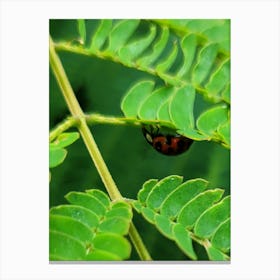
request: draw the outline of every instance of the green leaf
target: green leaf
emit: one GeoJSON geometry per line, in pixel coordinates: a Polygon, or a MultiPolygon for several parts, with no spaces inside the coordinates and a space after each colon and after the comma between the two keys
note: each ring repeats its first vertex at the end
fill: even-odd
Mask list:
{"type": "Polygon", "coordinates": [[[112,26],[112,20],[110,19],[104,19],[102,20],[101,20],[100,24],[97,29],[93,36],[91,41],[90,50],[93,51],[100,50],[101,48],[104,44],[111,30],[112,26]]]}
{"type": "Polygon", "coordinates": [[[86,39],[86,31],[85,20],[83,19],[79,19],[77,20],[78,26],[78,31],[83,45],[85,43],[86,39]]]}
{"type": "Polygon", "coordinates": [[[172,99],[170,105],[170,116],[172,121],[176,126],[179,129],[184,131],[194,127],[194,120],[193,109],[195,97],[195,91],[193,87],[191,86],[187,86],[185,87],[179,88],[172,97],[172,99]]]}
{"type": "Polygon", "coordinates": [[[230,218],[229,218],[222,223],[220,225],[215,232],[211,239],[212,245],[217,248],[220,249],[225,252],[228,252],[230,248],[230,218]]]}
{"type": "MultiPolygon", "coordinates": [[[[126,203],[126,207],[112,207],[109,212],[107,212],[105,217],[108,218],[117,217],[121,217],[127,220],[131,220],[132,216],[132,211],[130,207],[126,203]]],[[[116,204],[113,205],[116,206],[116,204]]]]}
{"type": "Polygon", "coordinates": [[[206,90],[208,91],[208,95],[211,96],[218,96],[230,81],[230,60],[226,60],[217,70],[211,77],[209,81],[205,86],[206,90]]]}
{"type": "Polygon", "coordinates": [[[169,108],[170,102],[171,101],[167,100],[166,101],[162,103],[162,104],[158,109],[157,114],[157,118],[160,120],[171,122],[170,114],[169,113],[169,108]]]}
{"type": "Polygon", "coordinates": [[[49,152],[49,168],[52,168],[57,166],[61,164],[64,160],[66,158],[67,152],[65,149],[59,148],[55,148],[51,146],[50,145],[49,152]]]}
{"type": "Polygon", "coordinates": [[[229,257],[222,252],[216,248],[210,245],[209,247],[206,247],[206,250],[210,260],[215,261],[228,261],[229,259],[229,257]]]}
{"type": "Polygon", "coordinates": [[[78,132],[72,132],[70,133],[61,133],[54,141],[50,143],[50,146],[54,148],[63,148],[68,146],[74,143],[80,136],[78,132]]]}
{"type": "Polygon", "coordinates": [[[192,259],[196,261],[197,257],[195,253],[193,248],[192,241],[190,234],[183,226],[179,224],[175,224],[173,227],[173,232],[175,239],[175,241],[179,247],[180,248],[181,248],[184,253],[192,259]]]}
{"type": "Polygon", "coordinates": [[[207,209],[198,219],[194,227],[194,233],[198,236],[204,238],[208,238],[212,236],[212,235],[222,222],[224,222],[230,215],[230,199],[229,197],[230,196],[226,197],[220,202],[207,209]]]}
{"type": "Polygon", "coordinates": [[[184,61],[183,64],[177,73],[178,76],[180,77],[184,77],[188,72],[189,71],[195,57],[197,45],[197,38],[195,34],[191,34],[187,36],[185,36],[181,42],[181,46],[184,57],[184,61]]]}
{"type": "Polygon", "coordinates": [[[130,224],[130,220],[125,219],[121,217],[114,217],[110,218],[106,217],[106,218],[100,225],[98,230],[101,232],[107,232],[116,233],[122,235],[124,235],[128,233],[129,228],[130,224]]]}
{"type": "Polygon", "coordinates": [[[174,219],[185,204],[195,196],[207,188],[208,184],[208,182],[202,179],[193,179],[195,180],[190,180],[182,184],[174,190],[168,195],[164,201],[161,206],[161,214],[171,219],[174,219]]]}
{"type": "Polygon", "coordinates": [[[149,95],[141,105],[138,114],[141,119],[154,120],[158,119],[157,118],[159,109],[164,102],[170,97],[173,92],[173,88],[172,88],[163,87],[156,90],[150,95],[149,95]]]}
{"type": "Polygon", "coordinates": [[[224,190],[219,189],[216,189],[212,190],[208,190],[204,192],[199,194],[185,204],[185,206],[183,207],[178,215],[177,221],[185,227],[190,228],[192,228],[196,221],[203,212],[210,207],[216,202],[220,200],[224,192],[224,190]]]}
{"type": "Polygon", "coordinates": [[[198,61],[194,68],[194,70],[192,76],[192,80],[195,85],[201,85],[202,83],[207,77],[210,73],[211,68],[212,68],[217,55],[218,49],[218,45],[216,44],[211,44],[202,48],[199,54],[198,61]]]}
{"type": "Polygon", "coordinates": [[[110,53],[114,53],[118,51],[126,42],[129,38],[134,32],[137,28],[140,22],[140,20],[120,20],[114,27],[109,35],[109,44],[107,49],[106,52],[110,53]]]}
{"type": "Polygon", "coordinates": [[[224,124],[220,125],[217,130],[217,132],[223,140],[229,147],[230,145],[230,121],[229,121],[224,124]]]}
{"type": "Polygon", "coordinates": [[[155,219],[155,216],[156,214],[152,209],[144,207],[142,209],[142,213],[145,219],[151,223],[154,223],[155,219]]]}
{"type": "Polygon", "coordinates": [[[224,20],[219,20],[221,19],[216,20],[210,19],[198,19],[200,20],[195,19],[194,20],[190,20],[186,25],[189,30],[193,32],[200,33],[205,32],[203,31],[209,30],[209,29],[219,25],[223,24],[224,20]]]}
{"type": "Polygon", "coordinates": [[[158,180],[156,179],[151,179],[147,181],[146,181],[139,192],[138,193],[137,197],[140,202],[144,204],[145,203],[148,196],[152,188],[157,184],[158,180]]]}
{"type": "Polygon", "coordinates": [[[173,175],[174,176],[170,176],[163,179],[155,185],[149,194],[147,198],[146,203],[148,207],[154,209],[158,209],[168,194],[172,192],[182,181],[183,179],[182,177],[173,175]]]}
{"type": "Polygon", "coordinates": [[[54,214],[64,216],[68,216],[73,218],[87,226],[93,229],[97,227],[99,221],[98,220],[98,216],[94,213],[88,209],[84,207],[75,205],[61,205],[50,209],[50,215],[54,214]]]}
{"type": "Polygon", "coordinates": [[[110,252],[104,251],[105,250],[93,249],[95,250],[86,255],[86,260],[93,261],[121,261],[122,259],[117,255],[110,252]]]}
{"type": "Polygon", "coordinates": [[[126,117],[137,117],[138,113],[138,111],[142,103],[151,93],[154,87],[154,81],[141,81],[134,85],[127,93],[124,97],[121,104],[121,108],[123,112],[126,117]]]}
{"type": "Polygon", "coordinates": [[[214,26],[204,31],[203,33],[210,41],[219,43],[220,48],[222,47],[225,51],[229,51],[230,49],[230,42],[229,38],[230,32],[230,20],[224,20],[221,24],[214,26]]]}
{"type": "Polygon", "coordinates": [[[226,88],[224,90],[221,95],[223,100],[230,104],[230,84],[228,84],[226,88]]]}
{"type": "Polygon", "coordinates": [[[197,128],[206,135],[213,136],[214,134],[217,130],[220,125],[225,123],[228,119],[228,110],[227,106],[223,105],[220,105],[213,108],[209,109],[201,114],[197,120],[197,128]]]}
{"type": "Polygon", "coordinates": [[[173,175],[163,179],[158,182],[154,180],[147,181],[138,193],[138,199],[141,198],[141,201],[134,201],[132,205],[146,220],[152,224],[166,237],[174,241],[182,251],[192,259],[197,259],[196,255],[194,251],[192,242],[195,241],[204,246],[206,250],[213,247],[209,238],[215,238],[216,244],[222,244],[217,246],[215,253],[219,258],[228,259],[230,258],[222,252],[230,249],[224,247],[229,244],[229,235],[223,237],[223,233],[228,234],[223,226],[224,216],[229,216],[229,210],[226,206],[229,198],[224,199],[218,203],[222,196],[224,191],[220,189],[207,190],[208,182],[200,178],[189,180],[182,184],[182,178],[178,176],[173,175]],[[197,235],[194,229],[194,223],[198,227],[202,228],[206,231],[210,229],[211,234],[206,236],[197,235]],[[175,182],[170,185],[172,177],[175,182]],[[210,221],[208,226],[206,216],[210,221]]]}
{"type": "Polygon", "coordinates": [[[82,260],[85,258],[86,252],[83,243],[82,243],[76,239],[64,233],[60,232],[52,231],[51,229],[49,237],[50,259],[51,260],[82,260]]]}
{"type": "Polygon", "coordinates": [[[50,228],[54,231],[61,232],[68,235],[73,237],[82,243],[89,242],[91,241],[92,237],[92,233],[91,229],[79,221],[68,216],[52,215],[50,215],[50,228]]]}
{"type": "Polygon", "coordinates": [[[92,211],[99,217],[104,215],[106,211],[106,209],[102,203],[97,199],[91,195],[89,194],[78,192],[69,192],[65,197],[69,203],[76,205],[79,205],[89,209],[92,211]]]}
{"type": "Polygon", "coordinates": [[[177,57],[178,49],[177,43],[176,40],[171,51],[168,56],[169,57],[165,57],[163,61],[158,63],[155,69],[159,74],[163,72],[165,72],[171,68],[171,67],[175,61],[176,57],[177,57]]]}
{"type": "Polygon", "coordinates": [[[77,192],[71,192],[66,195],[67,200],[74,205],[61,205],[50,209],[50,236],[51,240],[50,247],[50,258],[53,260],[122,260],[129,257],[131,249],[130,243],[125,239],[124,235],[128,234],[130,224],[132,217],[132,211],[130,205],[122,201],[114,202],[108,201],[108,196],[99,190],[87,190],[87,193],[77,192]],[[65,247],[64,250],[58,243],[59,240],[65,247]]]}
{"type": "Polygon", "coordinates": [[[121,59],[122,60],[127,63],[130,63],[142,53],[147,49],[154,39],[156,34],[156,27],[153,25],[151,25],[150,28],[148,35],[132,42],[119,49],[119,55],[121,59]]]}
{"type": "Polygon", "coordinates": [[[99,200],[99,202],[101,202],[102,203],[104,207],[109,207],[110,203],[110,199],[109,196],[100,190],[96,189],[92,189],[90,190],[86,190],[86,194],[87,193],[99,200]]]}
{"type": "Polygon", "coordinates": [[[149,54],[145,56],[140,58],[137,60],[137,64],[145,66],[149,66],[150,65],[155,61],[156,61],[163,51],[167,43],[169,36],[169,30],[167,27],[163,26],[162,28],[162,32],[160,37],[155,44],[153,44],[152,52],[149,54]]]}
{"type": "Polygon", "coordinates": [[[97,234],[93,241],[94,249],[102,250],[118,256],[121,259],[127,259],[130,255],[131,251],[131,247],[128,241],[124,238],[116,234],[112,233],[100,233],[98,234],[97,234]]]}
{"type": "Polygon", "coordinates": [[[165,236],[169,238],[169,239],[173,239],[173,234],[172,230],[173,228],[173,224],[171,220],[166,217],[162,215],[156,214],[154,219],[155,223],[155,224],[160,232],[165,236]]]}

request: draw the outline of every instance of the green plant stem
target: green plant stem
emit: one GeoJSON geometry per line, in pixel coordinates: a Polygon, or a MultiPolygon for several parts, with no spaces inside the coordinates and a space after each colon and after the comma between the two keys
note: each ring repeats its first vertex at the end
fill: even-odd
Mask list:
{"type": "MultiPolygon", "coordinates": [[[[157,77],[165,81],[169,84],[173,86],[185,86],[189,83],[183,79],[171,74],[159,71],[154,68],[140,65],[136,63],[128,63],[121,60],[118,56],[110,54],[105,51],[104,52],[97,50],[93,50],[87,49],[83,46],[77,45],[72,45],[67,42],[59,42],[54,44],[56,51],[65,51],[92,57],[97,57],[104,60],[109,60],[123,65],[130,68],[136,69],[157,77]]],[[[191,85],[196,89],[197,93],[201,94],[207,98],[209,98],[209,94],[207,90],[200,87],[194,84],[191,85]]],[[[214,102],[224,101],[227,103],[229,103],[221,98],[212,96],[214,102]]]]}
{"type": "MultiPolygon", "coordinates": [[[[118,125],[136,126],[140,127],[143,125],[160,125],[160,126],[172,129],[176,129],[176,128],[172,123],[164,121],[152,120],[140,120],[136,118],[117,117],[100,115],[101,114],[85,114],[84,116],[87,123],[89,125],[97,124],[118,125]]],[[[72,127],[77,126],[78,124],[78,118],[70,116],[55,127],[50,133],[50,141],[53,141],[58,135],[72,127]]]]}
{"type": "Polygon", "coordinates": [[[130,225],[129,232],[129,234],[131,238],[131,240],[141,260],[152,260],[152,259],[143,242],[136,228],[132,222],[130,225]]]}
{"type": "MultiPolygon", "coordinates": [[[[85,116],[76,98],[58,55],[56,53],[53,41],[50,36],[50,64],[68,107],[73,117],[78,120],[77,127],[82,137],[92,159],[95,165],[104,184],[109,195],[112,200],[124,200],[116,185],[105,163],[94,139],[87,125],[85,116]]],[[[129,233],[131,239],[132,239],[137,251],[141,259],[144,258],[143,260],[150,260],[149,254],[140,236],[134,226],[132,222],[129,233]]]]}
{"type": "Polygon", "coordinates": [[[77,126],[77,119],[73,118],[74,117],[70,117],[68,118],[59,124],[50,132],[49,141],[51,142],[60,134],[72,127],[77,126]]]}

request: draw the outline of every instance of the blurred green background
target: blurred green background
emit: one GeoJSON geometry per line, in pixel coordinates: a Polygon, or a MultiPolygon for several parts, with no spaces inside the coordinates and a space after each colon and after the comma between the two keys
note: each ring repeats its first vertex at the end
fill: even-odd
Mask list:
{"type": "MultiPolygon", "coordinates": [[[[172,174],[181,175],[186,180],[194,178],[203,178],[209,181],[212,187],[217,187],[225,189],[225,195],[230,193],[230,152],[218,144],[204,141],[193,143],[189,151],[181,155],[173,157],[160,154],[153,149],[145,140],[140,129],[135,127],[104,125],[96,125],[90,128],[94,137],[115,182],[124,197],[135,199],[139,189],[146,180],[153,178],[161,179],[172,174]]],[[[73,89],[84,112],[89,113],[93,112],[113,116],[122,116],[120,105],[121,100],[127,90],[136,82],[142,79],[155,79],[154,77],[142,72],[112,62],[90,57],[63,52],[58,53],[73,89]]],[[[106,191],[85,147],[84,142],[80,139],[68,148],[68,154],[63,164],[51,170],[50,194],[49,199],[50,207],[66,203],[64,196],[70,191],[82,191],[92,188],[96,188],[106,191]]],[[[135,212],[134,221],[154,260],[186,260],[187,258],[178,248],[175,244],[158,233],[156,229],[135,212]]],[[[66,118],[69,112],[53,75],[50,69],[49,81],[50,87],[50,129],[66,118]]],[[[78,37],[76,20],[50,20],[50,33],[54,41],[66,40],[70,41],[78,37]]],[[[198,94],[195,103],[195,116],[210,105],[198,94]]],[[[199,259],[208,259],[202,247],[195,245],[195,249],[198,253],[199,259]]],[[[89,20],[87,24],[87,30],[93,32],[97,24],[97,20],[89,20]]],[[[131,259],[138,260],[137,254],[133,250],[131,259]]]]}

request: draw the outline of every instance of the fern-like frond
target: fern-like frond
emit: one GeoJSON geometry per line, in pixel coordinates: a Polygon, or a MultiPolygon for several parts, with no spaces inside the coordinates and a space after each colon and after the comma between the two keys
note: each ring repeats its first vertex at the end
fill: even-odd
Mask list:
{"type": "Polygon", "coordinates": [[[191,259],[195,260],[197,257],[193,247],[193,241],[197,242],[205,248],[210,260],[229,260],[230,240],[230,196],[222,198],[224,191],[221,189],[208,189],[208,182],[202,179],[195,179],[184,182],[182,177],[172,175],[159,181],[154,179],[147,181],[137,195],[138,200],[133,203],[135,210],[142,214],[144,218],[152,224],[165,236],[170,239],[175,241],[179,248],[191,259]]]}
{"type": "Polygon", "coordinates": [[[87,190],[85,193],[79,192],[71,192],[66,195],[66,198],[70,204],[57,206],[50,209],[50,260],[122,260],[126,259],[130,256],[131,246],[127,239],[123,236],[127,235],[132,217],[132,212],[130,207],[127,203],[121,202],[111,202],[108,196],[98,189],[87,190]]]}
{"type": "MultiPolygon", "coordinates": [[[[178,87],[184,87],[191,85],[197,93],[200,93],[210,100],[215,103],[222,101],[229,103],[230,77],[229,36],[229,20],[159,20],[155,21],[135,20],[109,20],[100,20],[99,24],[94,33],[91,37],[90,44],[75,45],[67,43],[56,43],[56,49],[69,51],[92,56],[96,56],[102,59],[111,60],[129,67],[137,69],[148,73],[163,80],[166,84],[178,87]]],[[[78,29],[83,40],[90,35],[85,33],[86,20],[84,25],[79,19],[78,24],[78,29]]]]}
{"type": "Polygon", "coordinates": [[[154,89],[155,83],[152,81],[146,80],[148,81],[141,81],[132,86],[127,92],[124,97],[121,104],[121,108],[125,116],[129,118],[137,118],[144,121],[147,120],[156,120],[160,122],[170,122],[170,128],[187,137],[198,141],[205,140],[210,140],[221,143],[224,147],[230,148],[230,131],[229,107],[225,104],[212,107],[204,112],[195,119],[194,115],[195,89],[190,85],[183,87],[163,87],[154,89]]]}

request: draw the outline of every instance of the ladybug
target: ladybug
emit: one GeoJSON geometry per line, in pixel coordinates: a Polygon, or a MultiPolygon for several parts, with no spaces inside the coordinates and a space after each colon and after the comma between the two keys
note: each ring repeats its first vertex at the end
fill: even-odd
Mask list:
{"type": "Polygon", "coordinates": [[[159,133],[159,129],[158,128],[156,132],[150,132],[144,127],[142,127],[142,131],[145,138],[150,145],[160,153],[165,155],[172,156],[178,155],[183,153],[183,152],[187,151],[193,142],[193,140],[178,134],[166,133],[168,134],[159,133]]]}

